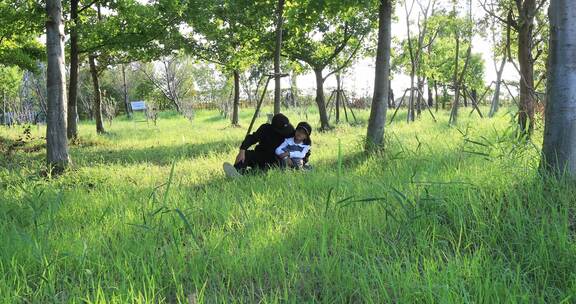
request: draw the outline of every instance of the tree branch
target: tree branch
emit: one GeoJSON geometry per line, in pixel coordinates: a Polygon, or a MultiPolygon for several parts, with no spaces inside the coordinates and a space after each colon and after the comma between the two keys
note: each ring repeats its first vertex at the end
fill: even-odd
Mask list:
{"type": "Polygon", "coordinates": [[[530,18],[533,18],[537,13],[541,8],[542,10],[542,8],[547,1],[548,0],[541,0],[539,4],[535,7],[534,11],[530,13],[530,18]]]}
{"type": "Polygon", "coordinates": [[[324,81],[329,77],[334,74],[341,71],[342,70],[347,67],[356,55],[362,44],[362,43],[365,36],[364,34],[360,39],[357,45],[351,54],[347,59],[342,65],[338,67],[334,70],[327,74],[323,79],[324,81]]]}
{"type": "Polygon", "coordinates": [[[499,16],[492,10],[487,8],[487,0],[482,1],[484,2],[480,1],[479,2],[480,5],[486,13],[497,20],[498,22],[499,20],[502,24],[507,25],[513,26],[514,25],[510,23],[509,24],[510,20],[506,20],[499,16]]]}
{"type": "Polygon", "coordinates": [[[81,14],[84,11],[89,8],[93,5],[97,3],[100,0],[93,0],[92,2],[86,5],[77,11],[77,14],[81,14]]]}
{"type": "Polygon", "coordinates": [[[352,36],[352,34],[348,32],[348,26],[346,23],[344,30],[344,38],[341,44],[337,46],[332,54],[325,60],[323,62],[322,66],[324,67],[326,66],[333,60],[344,50],[352,36]]]}

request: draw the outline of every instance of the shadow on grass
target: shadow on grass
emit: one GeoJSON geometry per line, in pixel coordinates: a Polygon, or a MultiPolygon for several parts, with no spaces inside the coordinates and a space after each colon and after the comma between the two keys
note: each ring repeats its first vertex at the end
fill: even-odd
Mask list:
{"type": "Polygon", "coordinates": [[[153,146],[145,148],[127,148],[116,150],[111,150],[103,149],[95,151],[84,151],[75,149],[71,151],[72,157],[78,165],[105,164],[127,164],[150,163],[158,165],[167,165],[171,163],[174,158],[195,158],[217,154],[226,153],[238,146],[237,141],[229,140],[231,141],[218,141],[194,144],[187,144],[176,146],[153,146]]]}

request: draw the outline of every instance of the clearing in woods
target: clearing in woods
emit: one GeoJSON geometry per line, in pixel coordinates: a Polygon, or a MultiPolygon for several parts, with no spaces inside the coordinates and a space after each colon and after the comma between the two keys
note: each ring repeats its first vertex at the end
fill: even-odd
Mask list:
{"type": "MultiPolygon", "coordinates": [[[[313,132],[313,172],[270,172],[229,181],[221,170],[221,162],[233,160],[250,119],[248,110],[241,117],[242,128],[226,128],[230,124],[215,111],[200,111],[192,123],[172,113],[162,113],[156,125],[118,119],[104,136],[97,136],[91,123],[80,124],[81,142],[70,147],[74,169],[58,179],[41,178],[39,169],[44,162],[44,128],[30,128],[32,140],[16,141],[23,133],[23,127],[1,128],[0,187],[0,293],[3,303],[30,302],[204,302],[371,302],[378,303],[445,302],[462,303],[476,298],[479,302],[548,302],[573,301],[576,290],[576,250],[573,239],[575,198],[574,188],[566,183],[543,181],[537,173],[542,133],[540,126],[531,143],[520,143],[514,137],[513,118],[503,110],[495,120],[463,116],[459,128],[447,127],[448,113],[440,113],[436,124],[426,115],[418,122],[406,125],[404,112],[386,131],[386,154],[367,156],[361,151],[366,127],[342,125],[327,133],[313,132]]],[[[302,119],[292,112],[286,112],[294,124],[302,119]]],[[[358,111],[359,120],[366,122],[368,112],[358,111]]]]}

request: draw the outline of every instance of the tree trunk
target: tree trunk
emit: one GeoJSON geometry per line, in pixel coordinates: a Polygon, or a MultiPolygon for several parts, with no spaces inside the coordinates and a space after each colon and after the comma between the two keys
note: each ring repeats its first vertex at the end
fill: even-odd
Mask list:
{"type": "Polygon", "coordinates": [[[574,81],[576,77],[576,29],[576,3],[572,0],[552,0],[549,7],[550,29],[550,44],[548,72],[546,115],[543,148],[543,156],[541,166],[556,175],[568,174],[572,179],[576,179],[576,85],[574,81]]]}
{"type": "Polygon", "coordinates": [[[407,122],[410,122],[415,120],[414,116],[415,116],[414,94],[414,68],[412,68],[411,76],[409,101],[408,108],[407,122]]]}
{"type": "Polygon", "coordinates": [[[459,92],[460,88],[459,84],[458,73],[459,54],[460,42],[459,32],[457,32],[456,35],[456,46],[455,61],[454,80],[453,78],[454,86],[454,99],[452,107],[451,114],[449,120],[449,124],[456,124],[457,120],[458,111],[459,103],[459,92]]]}
{"type": "Polygon", "coordinates": [[[79,21],[78,14],[78,8],[79,0],[71,0],[71,19],[72,23],[70,27],[70,74],[69,87],[67,121],[67,138],[74,141],[78,136],[78,127],[77,122],[78,118],[77,107],[78,77],[79,61],[78,38],[78,34],[77,29],[79,21]]]}
{"type": "Polygon", "coordinates": [[[233,71],[234,83],[234,94],[233,107],[232,120],[231,122],[233,126],[239,126],[239,115],[240,93],[240,75],[239,71],[235,70],[233,71]]]}
{"type": "Polygon", "coordinates": [[[439,100],[438,90],[437,83],[438,82],[434,81],[434,85],[435,101],[435,111],[438,112],[439,108],[438,106],[439,100]]]}
{"type": "Polygon", "coordinates": [[[443,111],[446,107],[446,101],[448,98],[448,94],[446,85],[444,83],[443,87],[443,91],[442,94],[443,92],[442,105],[442,106],[443,111]]]}
{"type": "Polygon", "coordinates": [[[4,125],[8,125],[7,111],[6,108],[6,94],[3,90],[2,94],[3,96],[2,100],[3,102],[3,123],[4,125]]]}
{"type": "Polygon", "coordinates": [[[67,133],[67,113],[66,94],[65,65],[64,38],[64,27],[62,13],[62,4],[60,0],[47,0],[46,5],[47,18],[46,25],[47,70],[47,101],[48,105],[47,118],[47,131],[46,135],[47,145],[47,163],[49,167],[57,173],[61,172],[69,165],[70,161],[68,150],[67,133]]]}
{"type": "Polygon", "coordinates": [[[375,76],[374,90],[372,103],[367,133],[365,150],[369,151],[377,147],[382,147],[383,145],[386,117],[387,107],[387,99],[389,98],[390,84],[390,60],[391,38],[391,23],[392,9],[391,0],[380,0],[379,15],[379,24],[378,43],[376,59],[375,76]]]}
{"type": "Polygon", "coordinates": [[[126,113],[128,118],[130,119],[132,117],[132,113],[131,108],[129,103],[128,92],[126,77],[125,70],[125,66],[126,65],[122,64],[122,68],[123,86],[124,100],[126,113]]]}
{"type": "Polygon", "coordinates": [[[432,81],[428,80],[428,106],[429,108],[433,107],[433,102],[432,85],[432,81]]]}
{"type": "Polygon", "coordinates": [[[316,102],[318,107],[321,125],[321,130],[329,130],[330,128],[329,122],[326,109],[324,91],[323,84],[324,86],[324,79],[322,74],[323,68],[314,68],[316,79],[316,102]]]}
{"type": "Polygon", "coordinates": [[[96,122],[96,129],[98,134],[104,134],[105,132],[103,121],[102,109],[101,92],[98,76],[98,73],[95,60],[96,56],[90,54],[89,59],[90,70],[93,82],[94,96],[94,115],[96,122]]]}
{"type": "Polygon", "coordinates": [[[518,57],[521,77],[520,84],[520,95],[518,121],[521,132],[529,136],[531,135],[534,127],[534,76],[533,78],[534,71],[532,53],[532,36],[533,22],[534,18],[532,13],[536,7],[535,0],[525,0],[520,13],[520,20],[518,34],[518,57]]]}
{"type": "Polygon", "coordinates": [[[292,97],[293,105],[291,106],[296,107],[298,104],[298,96],[297,77],[298,77],[296,73],[292,73],[291,77],[290,78],[291,86],[290,88],[292,97]]]}
{"type": "Polygon", "coordinates": [[[502,77],[503,72],[506,61],[506,57],[504,56],[501,63],[500,68],[497,72],[497,78],[495,86],[494,96],[493,96],[490,110],[489,115],[489,117],[494,117],[494,116],[499,109],[499,105],[500,93],[502,77]]]}
{"type": "MultiPolygon", "coordinates": [[[[455,83],[455,97],[449,122],[449,124],[453,125],[457,123],[458,112],[459,104],[460,93],[461,89],[465,89],[463,94],[466,102],[466,87],[461,85],[464,81],[465,74],[467,70],[471,56],[472,44],[472,37],[470,37],[469,42],[470,43],[467,52],[465,63],[460,75],[457,79],[455,83]]],[[[457,51],[459,48],[459,43],[457,40],[457,51]]],[[[457,65],[456,67],[456,76],[457,74],[457,65]]]]}
{"type": "Polygon", "coordinates": [[[281,107],[281,90],[280,63],[282,40],[283,11],[285,0],[278,0],[277,15],[276,34],[274,63],[275,79],[274,107],[274,114],[280,113],[281,107]]]}
{"type": "Polygon", "coordinates": [[[417,78],[417,90],[418,88],[417,95],[418,96],[417,98],[416,111],[417,117],[420,117],[422,109],[423,99],[423,97],[421,93],[423,93],[423,88],[424,84],[423,81],[419,75],[417,78]]]}
{"type": "Polygon", "coordinates": [[[388,104],[387,104],[389,108],[394,107],[395,107],[395,100],[393,90],[391,86],[391,80],[389,80],[388,83],[389,93],[388,104]]]}
{"type": "Polygon", "coordinates": [[[335,100],[336,105],[335,109],[336,115],[336,123],[339,123],[340,121],[340,110],[341,98],[341,94],[340,89],[341,91],[341,77],[340,73],[337,73],[336,75],[337,83],[336,102],[335,100]]]}

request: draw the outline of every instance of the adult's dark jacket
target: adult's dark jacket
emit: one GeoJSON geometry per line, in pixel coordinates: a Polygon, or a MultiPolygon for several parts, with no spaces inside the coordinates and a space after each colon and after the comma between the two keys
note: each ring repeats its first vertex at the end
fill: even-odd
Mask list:
{"type": "MultiPolygon", "coordinates": [[[[281,145],[286,138],[294,137],[294,131],[286,135],[282,135],[275,130],[271,124],[265,123],[258,128],[255,132],[247,136],[240,146],[241,149],[246,150],[255,144],[259,144],[254,149],[255,156],[258,160],[253,160],[262,165],[269,165],[276,164],[278,160],[275,153],[276,148],[281,145]]],[[[304,159],[304,163],[308,162],[311,152],[309,151],[304,159]]],[[[305,143],[311,145],[311,140],[307,139],[305,143]]]]}
{"type": "Polygon", "coordinates": [[[255,132],[247,136],[240,146],[241,149],[246,150],[255,144],[257,144],[254,151],[261,162],[268,163],[275,163],[277,160],[275,153],[275,149],[282,144],[285,138],[289,138],[294,136],[293,132],[284,136],[274,130],[273,126],[271,124],[265,123],[258,128],[255,132]]]}

